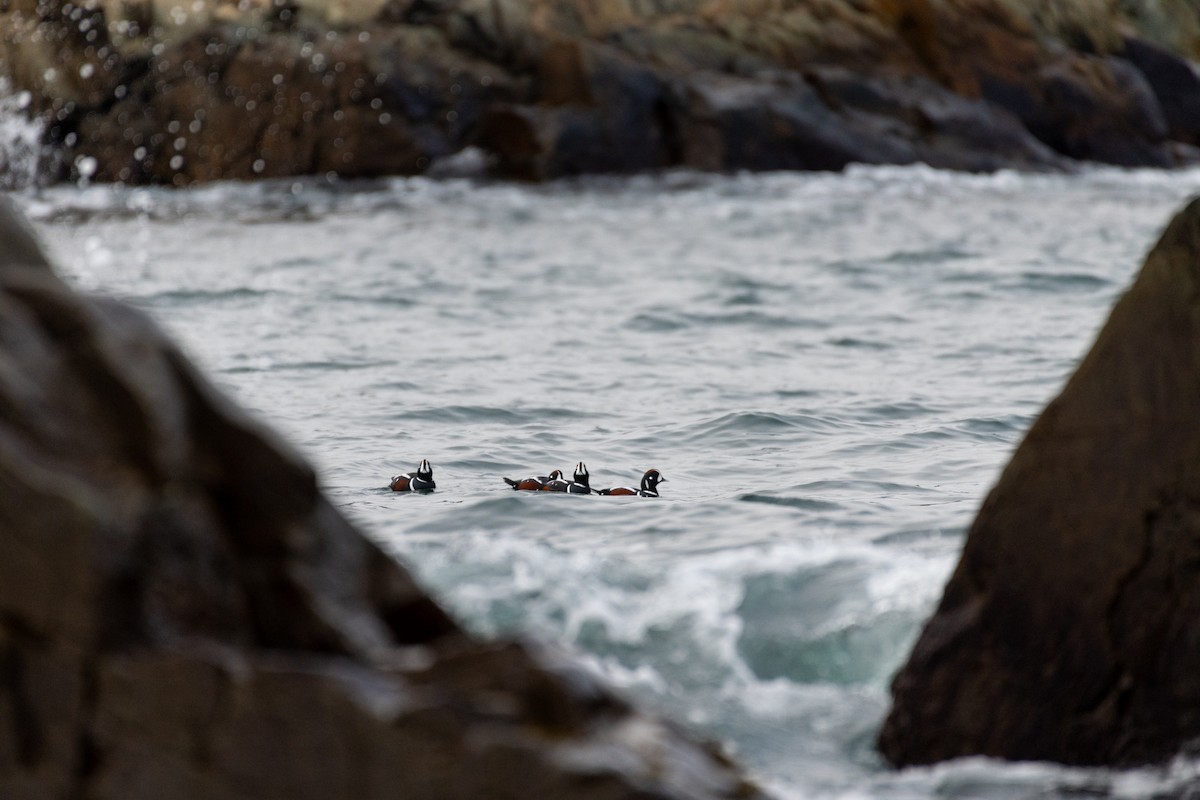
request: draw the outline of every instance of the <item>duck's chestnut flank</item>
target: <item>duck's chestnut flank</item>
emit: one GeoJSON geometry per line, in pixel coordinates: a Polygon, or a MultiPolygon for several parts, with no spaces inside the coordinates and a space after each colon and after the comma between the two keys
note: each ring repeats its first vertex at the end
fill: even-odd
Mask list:
{"type": "Polygon", "coordinates": [[[644,473],[639,488],[624,486],[600,490],[596,493],[603,495],[616,496],[628,496],[659,497],[657,485],[666,480],[657,469],[649,469],[644,473]]]}

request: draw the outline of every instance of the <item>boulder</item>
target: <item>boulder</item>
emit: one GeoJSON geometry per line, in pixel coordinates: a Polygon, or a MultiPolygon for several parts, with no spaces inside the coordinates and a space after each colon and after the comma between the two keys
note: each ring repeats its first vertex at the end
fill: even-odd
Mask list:
{"type": "Polygon", "coordinates": [[[86,797],[100,799],[308,798],[752,798],[762,796],[714,747],[696,742],[670,723],[639,711],[559,653],[531,643],[481,641],[469,635],[414,583],[407,571],[351,526],[320,493],[313,472],[290,449],[214,390],[145,316],[115,301],[78,295],[56,278],[32,238],[5,206],[0,209],[0,628],[0,798],[86,797]]]}
{"type": "Polygon", "coordinates": [[[895,765],[924,764],[958,756],[977,755],[1089,765],[1129,765],[1166,760],[1200,736],[1200,431],[1195,404],[1200,394],[1200,203],[1197,199],[1175,216],[1068,383],[1033,425],[979,511],[941,601],[893,684],[893,704],[879,737],[879,750],[895,765]]]}
{"type": "Polygon", "coordinates": [[[1193,145],[1200,144],[1200,75],[1190,62],[1143,40],[1131,37],[1126,39],[1123,54],[1128,61],[1141,72],[1155,96],[1161,109],[1172,140],[1193,145]]]}
{"type": "Polygon", "coordinates": [[[535,92],[540,102],[496,104],[484,116],[475,142],[495,158],[495,171],[501,176],[535,180],[591,173],[627,173],[656,170],[679,164],[671,105],[672,90],[661,74],[604,45],[558,43],[542,50],[535,92]]]}
{"type": "Polygon", "coordinates": [[[688,81],[677,127],[680,131],[682,162],[693,168],[715,170],[756,169],[839,170],[851,163],[900,164],[923,162],[935,167],[971,171],[995,170],[1006,166],[1029,170],[1066,169],[1067,160],[1033,137],[1013,116],[978,99],[966,99],[922,78],[871,77],[834,67],[813,67],[802,75],[780,75],[772,82],[700,74],[688,81]]]}

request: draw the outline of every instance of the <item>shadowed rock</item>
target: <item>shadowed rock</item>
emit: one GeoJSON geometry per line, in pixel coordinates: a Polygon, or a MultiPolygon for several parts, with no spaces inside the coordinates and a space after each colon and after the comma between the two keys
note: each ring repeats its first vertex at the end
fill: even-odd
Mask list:
{"type": "Polygon", "coordinates": [[[1134,764],[1165,760],[1200,735],[1200,429],[1196,420],[1200,393],[1200,201],[1193,201],[1173,219],[1071,379],[1032,427],[979,512],[941,602],[893,684],[894,704],[878,740],[882,753],[895,765],[919,764],[973,754],[1080,764],[1134,764]]]}
{"type": "Polygon", "coordinates": [[[1200,144],[1200,75],[1191,63],[1173,54],[1144,41],[1131,38],[1126,40],[1123,54],[1145,77],[1160,105],[1172,139],[1192,145],[1200,144]]]}
{"type": "Polygon", "coordinates": [[[312,798],[747,798],[760,796],[715,749],[692,741],[670,724],[635,710],[577,666],[544,649],[512,642],[483,642],[470,637],[416,586],[406,571],[351,527],[318,491],[313,472],[296,455],[217,393],[144,316],[114,301],[81,297],[59,281],[8,206],[0,206],[0,796],[8,800],[63,797],[149,799],[312,798]]]}

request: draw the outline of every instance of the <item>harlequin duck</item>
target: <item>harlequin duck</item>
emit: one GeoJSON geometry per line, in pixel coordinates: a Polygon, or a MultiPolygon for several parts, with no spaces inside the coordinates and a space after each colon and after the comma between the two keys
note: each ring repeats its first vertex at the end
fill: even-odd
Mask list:
{"type": "Polygon", "coordinates": [[[513,490],[524,490],[537,491],[543,489],[547,483],[562,480],[563,471],[555,469],[547,476],[530,477],[518,480],[502,478],[513,490]]]}
{"type": "Polygon", "coordinates": [[[657,469],[650,469],[644,473],[639,490],[628,487],[616,487],[597,491],[597,494],[615,496],[629,496],[658,497],[658,484],[667,481],[657,469]]]}
{"type": "Polygon", "coordinates": [[[567,481],[561,478],[547,483],[542,487],[542,491],[550,491],[580,494],[591,494],[593,491],[589,484],[590,478],[587,468],[583,462],[579,462],[576,466],[572,481],[567,481]]]}
{"type": "Polygon", "coordinates": [[[393,477],[390,484],[390,489],[397,492],[432,492],[436,487],[433,477],[432,467],[427,460],[422,460],[415,473],[406,473],[393,477]]]}

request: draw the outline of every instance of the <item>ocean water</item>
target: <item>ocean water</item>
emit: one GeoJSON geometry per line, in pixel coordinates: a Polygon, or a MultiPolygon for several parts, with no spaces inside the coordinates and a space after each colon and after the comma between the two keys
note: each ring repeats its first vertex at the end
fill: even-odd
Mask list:
{"type": "Polygon", "coordinates": [[[1071,372],[1170,216],[1200,185],[1200,174],[1097,170],[1074,176],[964,175],[913,168],[853,168],[842,174],[664,175],[525,186],[464,179],[221,184],[187,192],[83,185],[14,192],[70,281],[84,290],[118,296],[153,314],[225,390],[276,428],[315,464],[332,501],[411,569],[469,627],[485,635],[521,633],[561,644],[637,699],[723,744],[763,786],[782,798],[1162,798],[1200,780],[1198,762],[1121,772],[973,759],[895,773],[881,762],[872,743],[889,703],[887,686],[953,570],[967,525],[1023,433],[1071,372]],[[514,493],[500,479],[571,468],[586,461],[595,486],[631,483],[652,466],[667,476],[659,500],[514,493]],[[439,490],[430,495],[394,495],[386,483],[424,458],[432,461],[439,490]]]}

